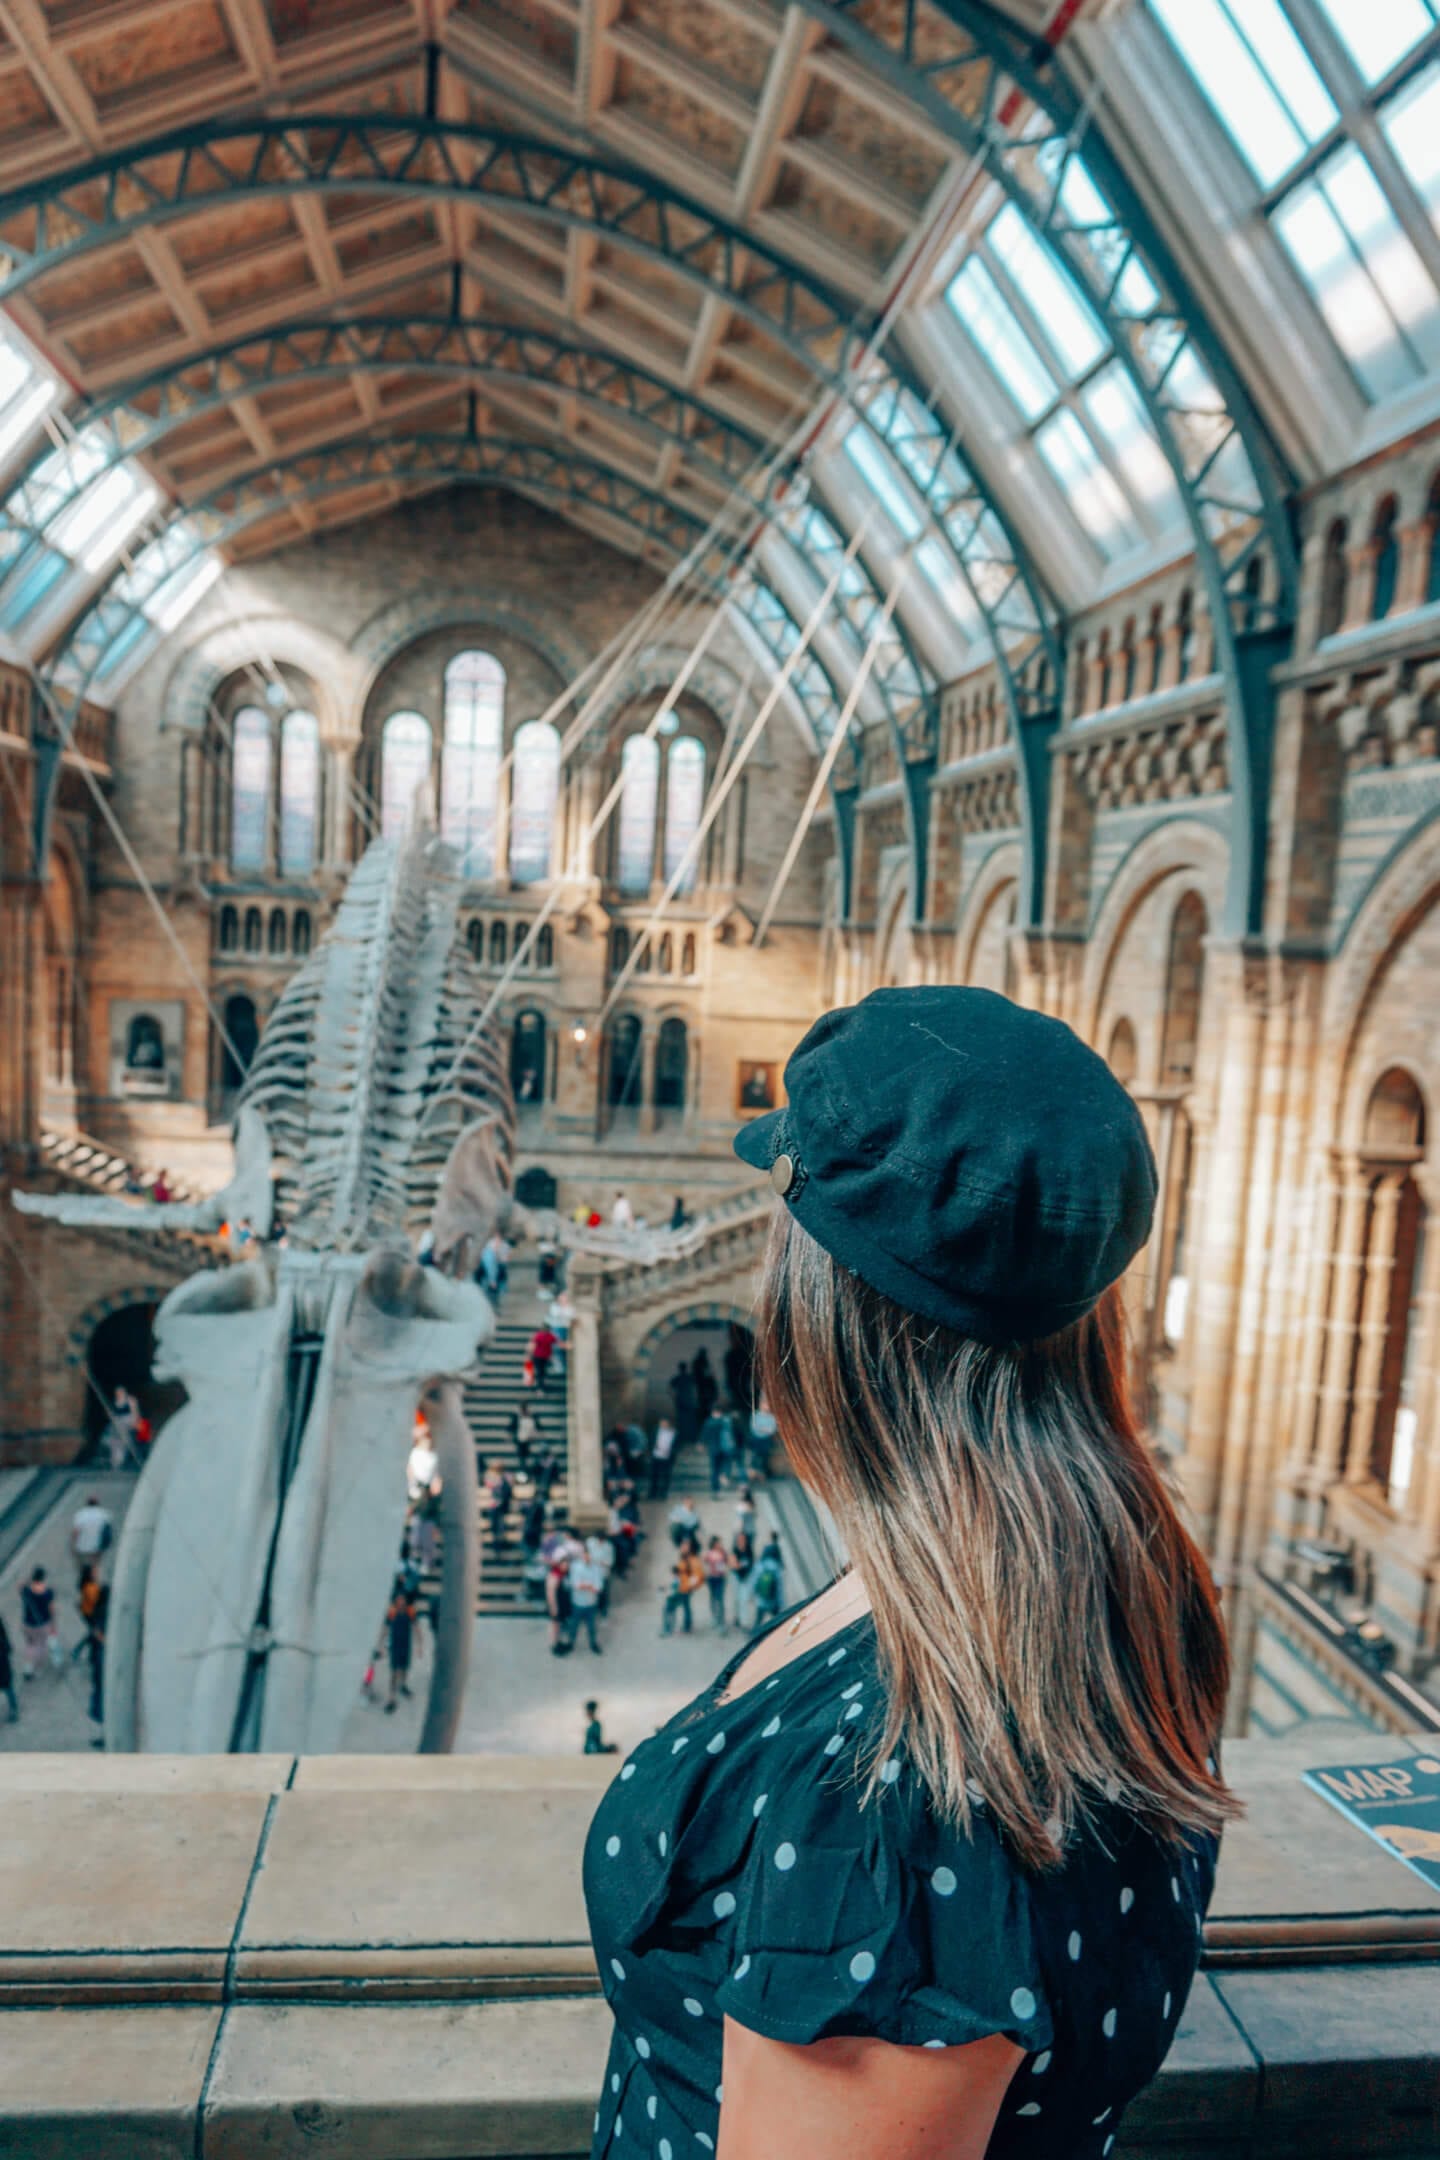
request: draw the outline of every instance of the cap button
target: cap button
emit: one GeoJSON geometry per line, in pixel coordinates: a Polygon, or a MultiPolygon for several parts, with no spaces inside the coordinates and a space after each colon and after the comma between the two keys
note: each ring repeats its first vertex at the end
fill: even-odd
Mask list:
{"type": "Polygon", "coordinates": [[[789,1191],[794,1181],[796,1168],[794,1160],[788,1153],[782,1153],[775,1158],[770,1171],[770,1178],[774,1191],[782,1197],[789,1191]]]}

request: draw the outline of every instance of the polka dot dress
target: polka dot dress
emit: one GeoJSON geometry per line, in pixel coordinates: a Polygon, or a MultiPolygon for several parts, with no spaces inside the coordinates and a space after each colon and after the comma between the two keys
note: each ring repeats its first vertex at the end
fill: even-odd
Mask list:
{"type": "Polygon", "coordinates": [[[586,1842],[585,1887],[598,1966],[616,2024],[591,2154],[693,2160],[719,2142],[724,2017],[782,2042],[858,2033],[917,2048],[946,2048],[1002,2031],[1024,2050],[988,2148],[991,2160],[1105,2160],[1125,2104],[1154,2075],[1170,2044],[1195,1970],[1217,1854],[1212,1840],[1165,1846],[1105,1804],[1054,1875],[1032,1876],[1006,1852],[979,1803],[970,1840],[938,1824],[902,1755],[883,1762],[879,1795],[862,1809],[856,1769],[885,1713],[872,1626],[866,1615],[728,1704],[722,1695],[749,1642],[707,1693],[633,1754],[603,1799],[586,1842]]]}

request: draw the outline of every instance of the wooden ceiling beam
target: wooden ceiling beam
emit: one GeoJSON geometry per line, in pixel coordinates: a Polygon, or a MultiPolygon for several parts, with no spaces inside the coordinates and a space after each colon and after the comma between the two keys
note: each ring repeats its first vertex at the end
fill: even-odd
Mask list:
{"type": "Polygon", "coordinates": [[[733,193],[730,215],[744,224],[771,193],[778,168],[778,143],[793,127],[805,100],[805,81],[800,64],[816,44],[818,28],[799,6],[788,7],[768,67],[762,93],[733,193]]]}

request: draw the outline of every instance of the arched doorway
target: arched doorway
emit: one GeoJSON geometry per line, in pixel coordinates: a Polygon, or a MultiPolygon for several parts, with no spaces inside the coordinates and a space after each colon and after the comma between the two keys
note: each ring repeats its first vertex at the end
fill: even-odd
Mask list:
{"type": "Polygon", "coordinates": [[[686,1024],[683,1019],[672,1017],[662,1022],[658,1037],[654,1089],[655,1108],[668,1121],[680,1118],[685,1110],[688,1067],[688,1041],[686,1024]]]}
{"type": "Polygon", "coordinates": [[[613,1118],[618,1113],[636,1113],[640,1105],[643,1079],[642,1064],[641,1022],[635,1014],[624,1014],[615,1020],[610,1030],[607,1069],[606,1101],[613,1118]]]}
{"type": "Polygon", "coordinates": [[[153,1379],[155,1302],[139,1302],[111,1312],[99,1321],[90,1339],[86,1359],[87,1382],[82,1420],[89,1454],[101,1448],[115,1389],[123,1386],[134,1396],[154,1431],[188,1399],[180,1383],[153,1379]]]}

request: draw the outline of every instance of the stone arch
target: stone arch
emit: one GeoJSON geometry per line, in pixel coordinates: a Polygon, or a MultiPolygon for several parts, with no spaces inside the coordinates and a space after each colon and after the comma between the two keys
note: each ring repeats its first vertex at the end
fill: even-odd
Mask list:
{"type": "Polygon", "coordinates": [[[551,668],[561,686],[570,683],[584,668],[592,657],[575,638],[507,603],[465,595],[431,596],[413,593],[387,604],[359,628],[351,647],[357,678],[348,717],[352,734],[358,739],[364,710],[384,671],[406,648],[433,633],[451,630],[506,634],[529,646],[551,668]]]}
{"type": "Polygon", "coordinates": [[[262,656],[274,665],[292,667],[307,677],[314,690],[314,707],[323,741],[345,740],[360,711],[353,689],[359,673],[356,657],[341,639],[325,629],[286,615],[254,615],[228,621],[206,632],[178,658],[162,693],[162,728],[202,734],[214,700],[227,678],[262,656]]]}
{"type": "Polygon", "coordinates": [[[1157,885],[1173,877],[1187,877],[1202,900],[1211,924],[1222,918],[1230,851],[1226,838],[1215,827],[1181,814],[1153,826],[1134,845],[1112,873],[1087,942],[1079,1005],[1079,1029],[1086,1040],[1093,1043],[1114,965],[1132,918],[1157,885]]]}
{"type": "Polygon", "coordinates": [[[143,1282],[92,1301],[84,1307],[70,1327],[66,1338],[63,1361],[68,1368],[85,1368],[91,1339],[101,1322],[114,1313],[136,1306],[153,1304],[158,1307],[177,1284],[173,1281],[162,1284],[143,1282]]]}
{"type": "MultiPolygon", "coordinates": [[[[1417,828],[1376,877],[1352,920],[1351,932],[1332,968],[1326,988],[1320,1039],[1333,1047],[1329,1078],[1320,1091],[1320,1127],[1353,1135],[1368,1092],[1356,1085],[1356,1054],[1370,1010],[1383,993],[1390,973],[1410,942],[1440,906],[1440,864],[1433,841],[1426,845],[1425,831],[1440,815],[1440,805],[1423,826],[1417,828]]],[[[1368,1071],[1372,1085],[1380,1070],[1368,1071]]]]}
{"type": "Polygon", "coordinates": [[[752,1308],[743,1308],[732,1302],[721,1300],[688,1303],[668,1312],[653,1324],[641,1340],[632,1363],[632,1376],[637,1391],[642,1392],[656,1358],[664,1342],[687,1326],[702,1324],[738,1325],[753,1330],[754,1314],[752,1308]]]}
{"type": "MultiPolygon", "coordinates": [[[[634,698],[670,688],[689,656],[682,648],[651,646],[637,654],[594,714],[586,742],[587,750],[604,744],[615,719],[634,698]]],[[[723,731],[739,701],[745,684],[729,663],[707,653],[688,676],[684,692],[709,709],[723,731]]],[[[771,762],[763,737],[749,761],[751,769],[771,762]]]]}
{"type": "Polygon", "coordinates": [[[964,985],[971,980],[979,944],[994,907],[1009,887],[1014,887],[1018,895],[1022,863],[1022,849],[1018,840],[1009,840],[992,849],[962,902],[957,922],[954,950],[954,979],[964,985]]]}

